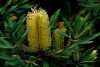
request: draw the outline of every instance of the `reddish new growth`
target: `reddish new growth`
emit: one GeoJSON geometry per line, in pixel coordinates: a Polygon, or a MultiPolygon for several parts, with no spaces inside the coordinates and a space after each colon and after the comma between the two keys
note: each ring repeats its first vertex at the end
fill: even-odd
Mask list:
{"type": "Polygon", "coordinates": [[[59,22],[59,27],[57,28],[62,29],[64,27],[64,23],[63,22],[59,22]]]}

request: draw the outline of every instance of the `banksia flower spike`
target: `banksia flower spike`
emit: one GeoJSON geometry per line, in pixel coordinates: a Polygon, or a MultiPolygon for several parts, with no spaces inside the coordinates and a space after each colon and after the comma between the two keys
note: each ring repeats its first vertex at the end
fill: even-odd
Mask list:
{"type": "Polygon", "coordinates": [[[36,52],[42,50],[43,51],[49,49],[51,44],[50,30],[49,25],[49,20],[48,15],[46,11],[42,9],[36,10],[38,9],[32,9],[32,12],[29,12],[27,15],[27,21],[26,19],[27,25],[27,29],[29,29],[28,36],[28,40],[30,49],[34,52],[36,52]]]}
{"type": "Polygon", "coordinates": [[[59,27],[58,28],[54,30],[53,35],[53,40],[54,46],[53,44],[55,51],[57,51],[63,49],[64,49],[64,36],[58,33],[60,32],[57,31],[66,32],[66,28],[64,27],[64,23],[63,22],[59,22],[59,27]]]}
{"type": "Polygon", "coordinates": [[[97,50],[93,50],[91,54],[91,55],[95,55],[95,58],[94,56],[93,60],[97,59],[96,53],[97,55],[97,50]]]}
{"type": "Polygon", "coordinates": [[[93,50],[92,53],[93,55],[97,53],[97,50],[93,50]]]}

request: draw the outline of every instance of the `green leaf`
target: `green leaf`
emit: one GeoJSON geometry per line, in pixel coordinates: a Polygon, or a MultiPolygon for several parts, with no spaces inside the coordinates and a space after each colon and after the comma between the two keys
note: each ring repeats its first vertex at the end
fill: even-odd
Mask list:
{"type": "Polygon", "coordinates": [[[93,34],[89,36],[83,38],[83,40],[89,40],[87,41],[95,39],[96,37],[100,37],[100,33],[95,33],[97,34],[93,34]]]}
{"type": "Polygon", "coordinates": [[[11,16],[8,21],[9,21],[8,24],[10,28],[13,28],[14,24],[15,24],[12,19],[11,16]]]}
{"type": "Polygon", "coordinates": [[[99,36],[100,36],[100,33],[96,33],[98,34],[94,34],[86,37],[80,40],[78,40],[72,44],[69,48],[73,48],[81,44],[89,44],[94,42],[90,40],[92,40],[99,36]]]}
{"type": "Polygon", "coordinates": [[[87,55],[88,55],[92,52],[94,48],[91,48],[89,49],[85,52],[82,54],[81,58],[86,56],[87,55]]]}
{"type": "Polygon", "coordinates": [[[68,38],[70,38],[68,34],[65,32],[63,32],[59,30],[57,32],[62,35],[68,38]]]}
{"type": "Polygon", "coordinates": [[[81,61],[81,63],[88,61],[89,63],[89,61],[93,61],[94,59],[97,55],[97,54],[92,55],[91,53],[86,56],[82,57],[80,61],[81,61]]]}
{"type": "Polygon", "coordinates": [[[21,8],[28,9],[33,7],[35,5],[31,4],[33,5],[30,4],[26,4],[20,7],[21,8]]]}
{"type": "Polygon", "coordinates": [[[19,19],[19,21],[14,25],[13,30],[15,34],[18,30],[19,30],[21,26],[24,22],[26,18],[25,15],[22,15],[19,19]]]}
{"type": "Polygon", "coordinates": [[[6,30],[8,26],[8,25],[6,21],[4,21],[4,26],[6,30]]]}
{"type": "Polygon", "coordinates": [[[88,15],[84,18],[83,19],[80,23],[79,26],[80,29],[84,24],[85,26],[86,21],[87,22],[89,15],[88,15]]]}
{"type": "Polygon", "coordinates": [[[7,0],[5,5],[7,6],[11,4],[12,0],[7,0]]]}
{"type": "Polygon", "coordinates": [[[16,9],[16,11],[15,12],[19,14],[19,13],[22,14],[20,13],[25,12],[25,10],[21,9],[16,9]]]}
{"type": "Polygon", "coordinates": [[[25,27],[24,23],[22,24],[21,24],[17,33],[17,39],[20,39],[24,33],[25,31],[25,27]]]}
{"type": "Polygon", "coordinates": [[[98,10],[96,9],[100,10],[100,5],[98,4],[90,3],[92,4],[80,4],[80,6],[82,6],[86,8],[88,10],[98,10]]]}
{"type": "Polygon", "coordinates": [[[88,24],[86,28],[85,26],[85,29],[76,37],[80,37],[81,36],[86,32],[91,29],[94,25],[93,20],[89,25],[88,24]]]}
{"type": "Polygon", "coordinates": [[[73,30],[75,36],[76,34],[77,33],[79,28],[79,24],[81,21],[80,20],[80,16],[78,16],[80,15],[76,16],[74,24],[74,27],[73,30]]]}
{"type": "Polygon", "coordinates": [[[63,21],[67,27],[68,26],[70,29],[71,25],[70,26],[71,22],[70,22],[65,18],[63,16],[63,21]]]}
{"type": "Polygon", "coordinates": [[[16,67],[24,67],[25,63],[21,60],[20,56],[16,55],[13,55],[12,58],[12,60],[9,60],[5,62],[5,67],[7,66],[16,67]]]}
{"type": "Polygon", "coordinates": [[[11,4],[12,0],[6,0],[6,2],[4,6],[1,10],[2,11],[0,11],[2,15],[5,13],[7,7],[11,4]]]}
{"type": "Polygon", "coordinates": [[[59,9],[51,16],[50,21],[50,29],[55,28],[56,27],[58,22],[58,18],[60,14],[60,9],[59,9]]]}
{"type": "Polygon", "coordinates": [[[78,15],[75,20],[75,24],[73,30],[75,35],[80,31],[83,26],[84,26],[88,19],[88,15],[82,20],[80,20],[80,16],[78,15]]]}
{"type": "Polygon", "coordinates": [[[13,11],[14,11],[17,6],[18,5],[14,6],[13,6],[6,11],[4,15],[4,17],[5,17],[11,13],[13,11]]]}
{"type": "Polygon", "coordinates": [[[7,41],[3,38],[0,37],[0,48],[3,49],[13,49],[14,47],[7,41]]]}
{"type": "Polygon", "coordinates": [[[73,30],[71,26],[71,24],[72,22],[67,20],[67,19],[63,17],[63,21],[65,24],[65,26],[69,28],[69,34],[71,32],[73,36],[73,30]]]}
{"type": "Polygon", "coordinates": [[[26,31],[18,41],[18,43],[20,43],[24,41],[25,37],[29,31],[29,29],[27,30],[26,31]]]}
{"type": "Polygon", "coordinates": [[[70,49],[75,47],[81,44],[88,44],[93,43],[93,41],[85,40],[79,40],[74,43],[69,47],[70,49]]]}
{"type": "Polygon", "coordinates": [[[6,60],[12,60],[14,59],[10,56],[3,53],[0,53],[0,58],[6,60]]]}
{"type": "Polygon", "coordinates": [[[90,61],[83,61],[79,63],[89,63],[94,62],[96,61],[92,61],[88,60],[90,61]]]}

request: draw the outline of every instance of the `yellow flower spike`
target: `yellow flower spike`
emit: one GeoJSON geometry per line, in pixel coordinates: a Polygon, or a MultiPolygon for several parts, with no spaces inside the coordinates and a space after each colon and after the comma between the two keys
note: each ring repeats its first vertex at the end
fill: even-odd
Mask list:
{"type": "Polygon", "coordinates": [[[15,20],[19,17],[16,16],[12,16],[12,20],[15,20]]]}
{"type": "Polygon", "coordinates": [[[59,22],[59,27],[58,28],[54,30],[53,35],[54,48],[56,52],[57,51],[63,49],[64,49],[64,36],[63,36],[57,32],[59,31],[66,32],[66,28],[64,27],[64,23],[63,22],[59,22]]]}
{"type": "MultiPolygon", "coordinates": [[[[95,55],[97,52],[97,50],[93,50],[91,54],[91,55],[95,55]]],[[[93,58],[94,60],[98,58],[97,56],[93,58]]]]}
{"type": "Polygon", "coordinates": [[[49,21],[48,15],[46,11],[42,9],[36,10],[38,9],[32,9],[31,8],[32,12],[29,12],[27,15],[27,21],[26,19],[27,25],[27,29],[29,29],[28,36],[28,40],[30,49],[34,52],[36,52],[42,50],[43,51],[49,49],[51,45],[51,38],[50,34],[51,36],[50,32],[49,21]]]}
{"type": "Polygon", "coordinates": [[[93,50],[92,53],[93,55],[97,53],[97,50],[93,50]]]}

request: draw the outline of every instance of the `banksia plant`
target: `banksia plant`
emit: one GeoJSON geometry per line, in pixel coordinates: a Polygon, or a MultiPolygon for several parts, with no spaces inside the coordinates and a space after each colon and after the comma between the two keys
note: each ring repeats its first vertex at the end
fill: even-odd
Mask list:
{"type": "Polygon", "coordinates": [[[59,51],[58,50],[64,49],[64,36],[59,33],[59,31],[64,32],[66,32],[66,28],[64,27],[64,23],[63,22],[59,22],[59,27],[58,28],[54,30],[53,35],[53,42],[55,51],[59,51]]]}
{"type": "Polygon", "coordinates": [[[28,39],[29,45],[31,51],[36,52],[42,50],[43,51],[49,49],[51,44],[50,30],[49,25],[49,20],[48,15],[46,11],[42,9],[36,10],[38,9],[32,9],[32,12],[29,12],[27,15],[27,21],[26,19],[27,24],[25,25],[27,25],[27,29],[29,29],[28,35],[28,39]]]}
{"type": "Polygon", "coordinates": [[[100,44],[99,46],[100,40],[100,31],[99,27],[100,23],[99,24],[100,14],[100,5],[99,0],[60,0],[58,1],[62,3],[58,3],[57,4],[58,0],[32,0],[1,0],[0,5],[0,66],[3,67],[100,67],[100,44]],[[27,15],[27,12],[28,10],[32,9],[31,10],[27,15]],[[38,8],[41,7],[40,9],[35,9],[37,8],[38,8]],[[62,7],[60,6],[61,4],[62,6],[62,7]],[[30,8],[35,8],[33,9],[30,8]],[[50,16],[50,21],[49,19],[50,16]],[[56,6],[55,4],[56,2],[56,6]],[[48,15],[47,13],[48,11],[48,15]],[[49,24],[50,22],[50,26],[49,24]]]}

